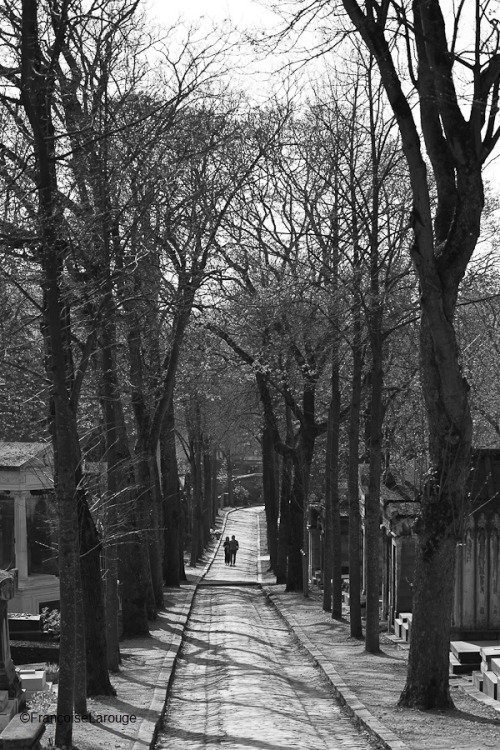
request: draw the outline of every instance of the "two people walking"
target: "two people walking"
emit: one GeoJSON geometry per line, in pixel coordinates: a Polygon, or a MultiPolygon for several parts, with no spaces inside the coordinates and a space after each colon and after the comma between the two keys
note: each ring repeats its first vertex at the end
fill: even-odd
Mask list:
{"type": "Polygon", "coordinates": [[[223,545],[224,548],[225,562],[226,565],[235,566],[236,554],[239,548],[239,544],[234,535],[231,536],[231,541],[227,535],[223,545]]]}

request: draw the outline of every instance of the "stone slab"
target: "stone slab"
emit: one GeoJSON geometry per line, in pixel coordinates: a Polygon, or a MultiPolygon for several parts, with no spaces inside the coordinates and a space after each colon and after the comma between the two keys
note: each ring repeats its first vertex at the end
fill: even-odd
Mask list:
{"type": "Polygon", "coordinates": [[[479,664],[481,660],[481,650],[479,646],[465,641],[452,641],[450,644],[451,651],[458,660],[463,664],[479,664]]]}
{"type": "Polygon", "coordinates": [[[3,731],[0,736],[0,740],[2,740],[4,750],[29,750],[38,746],[38,742],[46,728],[44,722],[21,722],[20,714],[16,714],[3,731]]]}
{"type": "Polygon", "coordinates": [[[19,701],[15,698],[10,700],[4,710],[0,714],[0,733],[5,729],[18,710],[19,705],[19,701]]]}
{"type": "Polygon", "coordinates": [[[483,673],[483,691],[489,698],[497,699],[498,676],[494,673],[490,671],[483,673]]]}

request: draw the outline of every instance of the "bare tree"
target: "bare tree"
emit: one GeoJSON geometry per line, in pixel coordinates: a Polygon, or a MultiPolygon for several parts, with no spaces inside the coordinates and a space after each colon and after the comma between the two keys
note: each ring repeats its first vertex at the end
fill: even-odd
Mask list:
{"type": "Polygon", "coordinates": [[[415,0],[410,9],[405,2],[343,0],[333,7],[319,1],[303,9],[301,20],[310,21],[313,14],[338,15],[341,8],[376,61],[388,102],[395,116],[409,170],[413,202],[412,221],[414,240],[411,250],[420,285],[421,328],[420,345],[422,381],[429,427],[429,451],[431,466],[422,499],[419,523],[412,637],[406,686],[400,700],[401,705],[423,708],[450,707],[448,656],[455,566],[455,546],[462,533],[470,459],[472,432],[467,383],[463,376],[454,322],[459,286],[478,240],[484,201],[482,169],[500,137],[497,120],[500,79],[499,42],[496,21],[488,16],[487,3],[475,0],[472,15],[466,15],[466,3],[458,3],[452,23],[445,24],[443,5],[439,0],[415,0]],[[398,67],[406,54],[406,75],[414,87],[409,93],[398,67]],[[437,199],[432,201],[428,163],[434,180],[437,199]],[[415,99],[419,106],[419,122],[413,105],[415,99]]]}

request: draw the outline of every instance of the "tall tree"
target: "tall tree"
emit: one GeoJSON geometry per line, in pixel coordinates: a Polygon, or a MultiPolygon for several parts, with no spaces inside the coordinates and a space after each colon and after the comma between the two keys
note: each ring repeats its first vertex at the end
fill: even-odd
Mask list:
{"type": "MultiPolygon", "coordinates": [[[[32,139],[37,188],[37,213],[39,238],[38,256],[42,272],[44,328],[48,361],[47,372],[51,380],[51,400],[53,407],[52,433],[54,450],[55,488],[58,507],[59,535],[59,571],[61,591],[60,691],[58,698],[58,712],[72,716],[74,708],[74,672],[76,625],[76,605],[75,590],[78,548],[76,501],[76,474],[79,462],[77,429],[71,390],[71,375],[68,371],[68,352],[69,336],[61,279],[64,260],[69,248],[58,196],[58,181],[56,167],[56,136],[54,124],[55,78],[52,62],[60,57],[66,35],[68,19],[68,2],[63,3],[60,14],[52,15],[52,39],[46,47],[39,27],[38,4],[35,0],[22,0],[20,67],[1,67],[2,76],[9,84],[19,89],[21,105],[24,111],[32,139]]],[[[72,722],[58,725],[56,732],[56,745],[60,747],[72,745],[72,722]]]]}
{"type": "Polygon", "coordinates": [[[341,8],[376,61],[388,102],[395,116],[409,170],[413,203],[412,222],[414,238],[411,252],[420,284],[421,334],[420,340],[421,374],[429,428],[430,470],[422,497],[419,523],[412,635],[407,682],[400,701],[401,705],[423,708],[450,707],[448,655],[455,566],[455,546],[463,531],[463,521],[467,504],[466,487],[470,462],[472,428],[467,383],[463,376],[454,323],[458,291],[479,236],[484,200],[482,169],[500,137],[497,121],[500,71],[495,20],[488,16],[486,3],[476,0],[469,16],[464,3],[457,5],[452,23],[446,24],[441,0],[415,0],[410,9],[406,3],[344,0],[333,7],[314,2],[302,18],[310,12],[338,13],[341,8]],[[429,161],[436,190],[436,200],[432,200],[426,155],[429,161]],[[406,70],[400,74],[401,56],[406,55],[406,70]],[[408,94],[403,75],[414,85],[408,94]],[[415,115],[414,98],[419,104],[419,122],[415,115]],[[468,71],[464,82],[461,71],[468,71]]]}

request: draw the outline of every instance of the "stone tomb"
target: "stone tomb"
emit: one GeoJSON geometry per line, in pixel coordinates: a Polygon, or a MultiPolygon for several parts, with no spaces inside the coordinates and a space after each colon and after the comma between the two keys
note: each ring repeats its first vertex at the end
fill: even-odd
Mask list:
{"type": "Polygon", "coordinates": [[[482,660],[480,666],[480,670],[472,672],[473,682],[474,686],[491,698],[498,700],[500,699],[500,690],[497,688],[500,680],[500,645],[494,646],[482,647],[480,650],[482,660]]]}
{"type": "Polygon", "coordinates": [[[450,664],[453,674],[459,675],[462,674],[471,674],[480,668],[481,662],[481,647],[475,644],[463,641],[452,641],[450,644],[450,664]]]}
{"type": "Polygon", "coordinates": [[[15,596],[16,578],[13,573],[0,570],[0,733],[8,725],[11,719],[20,709],[24,701],[20,681],[15,671],[10,652],[7,612],[7,601],[15,596]]]}

